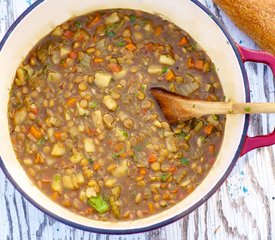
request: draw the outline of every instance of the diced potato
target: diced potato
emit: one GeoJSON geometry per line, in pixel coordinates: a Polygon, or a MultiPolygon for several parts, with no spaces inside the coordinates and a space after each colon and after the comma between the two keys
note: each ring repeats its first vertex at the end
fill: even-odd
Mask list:
{"type": "Polygon", "coordinates": [[[27,112],[25,107],[23,107],[15,111],[14,115],[14,119],[13,120],[15,125],[19,125],[21,123],[25,120],[27,116],[27,112]]]}
{"type": "Polygon", "coordinates": [[[84,159],[85,157],[82,153],[78,152],[74,152],[74,154],[70,157],[70,161],[73,163],[77,163],[84,159]]]}
{"type": "Polygon", "coordinates": [[[95,152],[95,148],[94,144],[93,139],[89,138],[85,138],[84,141],[84,148],[86,152],[90,153],[95,152]]]}
{"type": "Polygon", "coordinates": [[[51,155],[56,157],[60,157],[64,155],[66,151],[66,149],[64,145],[65,144],[58,142],[60,143],[55,144],[52,150],[51,155]]]}
{"type": "Polygon", "coordinates": [[[60,174],[56,174],[53,178],[51,185],[52,189],[57,192],[61,194],[62,190],[62,187],[61,178],[60,174]]]}
{"type": "Polygon", "coordinates": [[[53,125],[55,125],[57,122],[57,118],[53,116],[51,116],[49,120],[49,122],[53,125]]]}
{"type": "Polygon", "coordinates": [[[66,47],[61,46],[60,49],[60,56],[61,58],[66,56],[67,55],[71,52],[71,49],[66,47]]]}
{"type": "Polygon", "coordinates": [[[101,88],[105,88],[108,87],[110,82],[112,78],[112,75],[108,74],[109,73],[100,72],[96,72],[95,75],[94,83],[99,87],[101,88]]]}
{"type": "Polygon", "coordinates": [[[106,24],[110,24],[115,23],[120,21],[120,19],[117,13],[118,12],[114,12],[106,18],[105,21],[106,24]]]}
{"type": "Polygon", "coordinates": [[[165,143],[168,150],[168,151],[172,152],[176,152],[178,150],[175,137],[174,136],[170,136],[166,138],[165,139],[165,143]]]}
{"type": "Polygon", "coordinates": [[[63,30],[62,27],[59,26],[55,28],[52,33],[53,36],[61,36],[63,34],[63,30]]]}
{"type": "Polygon", "coordinates": [[[161,64],[169,65],[173,65],[175,62],[175,60],[169,55],[161,55],[159,61],[161,64]]]}
{"type": "Polygon", "coordinates": [[[16,85],[20,87],[21,86],[25,85],[27,80],[28,80],[29,77],[28,74],[27,70],[23,68],[19,67],[16,72],[16,77],[17,77],[15,81],[16,85]]]}
{"type": "Polygon", "coordinates": [[[80,184],[84,184],[85,182],[85,181],[84,177],[82,173],[77,173],[76,175],[78,183],[80,184]]]}
{"type": "Polygon", "coordinates": [[[97,194],[94,187],[90,187],[92,188],[87,188],[85,194],[86,192],[86,197],[88,198],[92,197],[96,197],[97,195],[97,194]]]}
{"type": "Polygon", "coordinates": [[[67,189],[73,190],[75,188],[72,181],[72,177],[70,176],[68,176],[66,175],[62,177],[62,182],[63,186],[67,189]]]}
{"type": "Polygon", "coordinates": [[[86,114],[86,116],[90,114],[89,110],[88,110],[79,106],[81,105],[78,103],[77,104],[77,109],[80,116],[85,116],[86,114]]]}
{"type": "Polygon", "coordinates": [[[126,75],[128,72],[128,68],[123,68],[121,71],[117,72],[116,71],[113,75],[115,80],[121,79],[126,76],[126,75]]]}
{"type": "Polygon", "coordinates": [[[104,97],[103,100],[104,105],[109,109],[109,110],[114,111],[116,110],[118,106],[115,100],[109,95],[108,95],[104,97]]]}
{"type": "Polygon", "coordinates": [[[112,188],[114,186],[117,181],[117,179],[113,177],[108,177],[105,181],[105,186],[109,188],[112,188]]]}
{"type": "Polygon", "coordinates": [[[148,32],[153,31],[153,24],[151,22],[147,22],[144,26],[143,29],[148,32]]]}
{"type": "Polygon", "coordinates": [[[151,74],[161,74],[162,72],[162,66],[156,65],[150,65],[147,70],[148,73],[151,74]]]}
{"type": "Polygon", "coordinates": [[[111,128],[114,121],[114,117],[110,114],[105,114],[103,117],[104,124],[105,124],[107,128],[111,128]]]}
{"type": "Polygon", "coordinates": [[[23,163],[27,166],[29,166],[33,164],[33,161],[29,158],[27,158],[23,160],[23,163]]]}
{"type": "Polygon", "coordinates": [[[93,123],[96,128],[102,128],[103,126],[102,112],[99,110],[95,110],[97,111],[92,112],[91,116],[92,116],[93,123]]]}
{"type": "Polygon", "coordinates": [[[125,160],[123,161],[122,161],[120,165],[112,171],[112,175],[117,178],[119,178],[125,176],[127,173],[129,168],[128,166],[128,162],[129,161],[125,160]]]}
{"type": "Polygon", "coordinates": [[[121,191],[121,186],[119,185],[114,187],[113,187],[111,191],[113,196],[117,199],[120,197],[121,191]]]}
{"type": "Polygon", "coordinates": [[[58,72],[49,72],[47,78],[48,81],[53,83],[55,82],[59,82],[62,78],[62,74],[58,72]]]}

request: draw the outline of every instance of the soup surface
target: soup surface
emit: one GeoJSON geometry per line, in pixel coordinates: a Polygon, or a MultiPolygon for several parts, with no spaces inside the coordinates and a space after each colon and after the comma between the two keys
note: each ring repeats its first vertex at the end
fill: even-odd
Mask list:
{"type": "Polygon", "coordinates": [[[56,202],[76,213],[96,220],[111,221],[135,219],[150,216],[174,205],[195,189],[205,177],[214,163],[222,141],[225,118],[221,116],[211,115],[198,119],[194,119],[171,126],[165,120],[149,91],[152,86],[159,86],[186,96],[213,101],[224,100],[223,92],[213,64],[207,55],[188,34],[170,22],[154,15],[139,11],[115,9],[94,12],[72,19],[57,27],[37,44],[29,53],[17,70],[10,94],[8,118],[9,118],[11,140],[18,159],[28,175],[40,190],[56,202]]]}

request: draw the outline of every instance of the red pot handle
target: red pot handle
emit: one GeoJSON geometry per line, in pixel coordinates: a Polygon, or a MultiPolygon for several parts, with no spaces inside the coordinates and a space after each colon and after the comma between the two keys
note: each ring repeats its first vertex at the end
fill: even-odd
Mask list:
{"type": "MultiPolygon", "coordinates": [[[[265,52],[252,50],[245,48],[240,45],[237,44],[238,49],[242,58],[243,62],[249,61],[254,62],[264,63],[268,65],[272,70],[274,76],[275,78],[275,56],[265,52]]],[[[240,156],[241,156],[254,149],[262,147],[269,146],[275,144],[275,130],[274,128],[273,132],[266,135],[261,135],[253,137],[246,136],[243,147],[241,151],[240,156]]]]}

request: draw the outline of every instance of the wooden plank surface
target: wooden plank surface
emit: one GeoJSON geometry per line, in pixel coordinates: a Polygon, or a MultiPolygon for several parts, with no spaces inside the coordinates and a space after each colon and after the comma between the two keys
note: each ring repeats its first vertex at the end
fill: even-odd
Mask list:
{"type": "MultiPolygon", "coordinates": [[[[20,194],[11,184],[0,169],[0,240],[5,239],[44,239],[48,240],[55,239],[127,240],[174,240],[197,239],[223,240],[232,239],[275,239],[275,171],[274,146],[253,151],[240,159],[229,177],[218,191],[204,204],[185,218],[167,226],[150,232],[140,234],[115,236],[116,235],[104,235],[91,233],[72,228],[61,223],[44,214],[29,203],[20,194]]],[[[261,64],[248,63],[246,66],[250,82],[252,101],[274,101],[275,92],[274,79],[269,68],[261,64]]],[[[34,0],[0,0],[0,39],[3,37],[8,28],[13,22],[34,0]]],[[[199,0],[205,5],[222,21],[235,41],[247,47],[258,49],[254,42],[236,28],[226,16],[209,0],[199,0]]],[[[250,135],[263,134],[274,130],[275,114],[251,116],[250,135]]]]}

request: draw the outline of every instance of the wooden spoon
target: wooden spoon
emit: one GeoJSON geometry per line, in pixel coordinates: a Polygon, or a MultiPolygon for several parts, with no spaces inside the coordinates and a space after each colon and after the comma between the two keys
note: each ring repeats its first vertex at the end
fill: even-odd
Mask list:
{"type": "Polygon", "coordinates": [[[242,114],[265,113],[275,113],[275,103],[235,103],[231,101],[227,102],[215,102],[199,100],[194,100],[176,93],[171,92],[159,87],[154,87],[150,89],[152,94],[158,103],[164,116],[169,123],[172,124],[176,123],[182,120],[187,120],[192,118],[199,117],[210,114],[242,114]]]}

